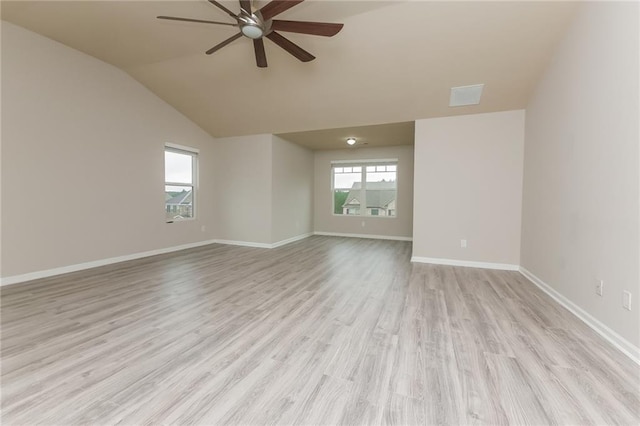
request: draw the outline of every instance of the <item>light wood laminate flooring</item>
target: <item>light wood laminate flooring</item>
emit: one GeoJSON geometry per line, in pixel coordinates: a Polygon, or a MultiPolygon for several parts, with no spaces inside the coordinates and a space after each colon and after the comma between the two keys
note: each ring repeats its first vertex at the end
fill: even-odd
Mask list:
{"type": "Polygon", "coordinates": [[[2,425],[144,424],[342,424],[346,425],[495,424],[638,424],[640,420],[640,368],[610,346],[604,340],[518,273],[410,263],[411,243],[315,236],[274,250],[215,245],[103,267],[3,288],[1,292],[1,355],[2,425]]]}

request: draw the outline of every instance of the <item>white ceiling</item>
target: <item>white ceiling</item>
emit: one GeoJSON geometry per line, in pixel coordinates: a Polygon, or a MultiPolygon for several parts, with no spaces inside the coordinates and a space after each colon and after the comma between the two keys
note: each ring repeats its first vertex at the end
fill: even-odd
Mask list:
{"type": "MultiPolygon", "coordinates": [[[[231,20],[228,16],[205,0],[194,1],[1,1],[2,18],[70,46],[121,68],[214,136],[296,132],[411,121],[421,118],[507,110],[524,108],[533,89],[578,5],[574,2],[392,1],[329,1],[309,0],[279,15],[280,19],[340,22],[346,25],[339,34],[331,38],[285,33],[287,37],[318,57],[314,62],[302,63],[269,41],[265,41],[269,68],[256,68],[252,43],[243,37],[210,56],[203,53],[238,30],[230,27],[156,20],[158,14],[214,20],[231,20]],[[485,84],[481,105],[453,108],[448,107],[450,87],[477,84],[485,84]]],[[[236,1],[222,1],[224,5],[234,11],[240,8],[236,1]]],[[[259,8],[267,2],[253,2],[259,8]]]]}

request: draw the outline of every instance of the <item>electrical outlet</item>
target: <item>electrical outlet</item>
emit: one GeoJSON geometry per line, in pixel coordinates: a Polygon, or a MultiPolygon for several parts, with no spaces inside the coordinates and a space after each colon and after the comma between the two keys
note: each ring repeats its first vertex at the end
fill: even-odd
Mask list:
{"type": "Polygon", "coordinates": [[[604,284],[603,280],[598,280],[596,284],[596,286],[595,291],[598,296],[603,296],[603,288],[604,284]]]}
{"type": "Polygon", "coordinates": [[[365,227],[365,221],[362,221],[361,224],[362,227],[365,227]]]}
{"type": "Polygon", "coordinates": [[[623,291],[623,307],[628,310],[631,311],[631,300],[632,296],[630,292],[628,291],[623,291]]]}
{"type": "Polygon", "coordinates": [[[460,242],[460,247],[463,248],[467,248],[467,240],[465,239],[461,239],[460,242]]]}
{"type": "Polygon", "coordinates": [[[207,226],[203,225],[201,227],[201,232],[206,232],[206,227],[207,226]]]}

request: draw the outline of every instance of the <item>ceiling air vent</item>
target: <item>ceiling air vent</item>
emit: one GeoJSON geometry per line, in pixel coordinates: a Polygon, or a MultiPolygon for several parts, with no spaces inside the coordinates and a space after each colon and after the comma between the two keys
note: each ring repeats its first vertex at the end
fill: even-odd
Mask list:
{"type": "Polygon", "coordinates": [[[455,87],[451,88],[450,99],[449,107],[453,107],[471,105],[475,105],[479,104],[484,85],[485,84],[479,84],[475,85],[463,86],[455,87]]]}

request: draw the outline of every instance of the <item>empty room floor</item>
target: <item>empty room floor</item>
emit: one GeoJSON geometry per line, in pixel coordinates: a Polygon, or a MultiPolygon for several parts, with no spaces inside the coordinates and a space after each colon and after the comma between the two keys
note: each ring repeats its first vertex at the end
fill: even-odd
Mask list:
{"type": "Polygon", "coordinates": [[[636,424],[640,422],[640,368],[518,273],[409,263],[412,243],[315,236],[274,250],[215,245],[103,267],[2,288],[2,354],[2,424],[344,424],[357,425],[394,424],[636,424]]]}

